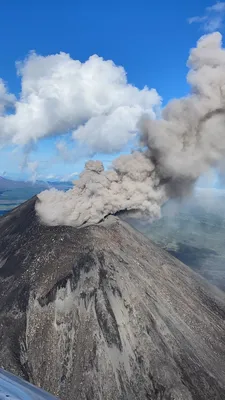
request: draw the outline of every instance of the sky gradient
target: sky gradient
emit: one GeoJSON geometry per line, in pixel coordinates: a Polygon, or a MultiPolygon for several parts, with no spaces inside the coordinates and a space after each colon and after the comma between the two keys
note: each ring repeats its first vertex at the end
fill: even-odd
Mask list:
{"type": "MultiPolygon", "coordinates": [[[[160,2],[138,1],[116,1],[111,2],[99,1],[67,1],[51,2],[23,0],[19,2],[15,1],[10,2],[4,1],[2,7],[2,16],[0,29],[1,37],[5,38],[0,45],[2,60],[0,67],[0,76],[7,84],[9,92],[19,97],[21,89],[21,80],[16,71],[15,63],[24,60],[33,49],[39,55],[46,56],[63,52],[68,53],[72,59],[84,62],[92,55],[96,54],[106,60],[112,60],[118,66],[123,66],[127,74],[128,82],[140,90],[146,85],[150,88],[155,88],[162,99],[163,106],[172,98],[186,95],[189,89],[186,80],[187,69],[186,64],[190,48],[194,47],[200,36],[208,30],[219,30],[223,33],[223,27],[222,20],[218,20],[218,15],[222,16],[224,11],[221,7],[220,12],[209,9],[214,4],[210,1],[189,1],[181,2],[164,0],[160,2]]],[[[53,136],[42,139],[30,148],[23,149],[8,144],[0,149],[0,176],[4,171],[8,177],[28,178],[34,173],[40,178],[55,177],[59,179],[63,179],[82,170],[85,160],[91,156],[102,159],[107,167],[117,152],[115,148],[112,154],[95,151],[82,153],[82,149],[70,140],[70,131],[63,140],[69,148],[73,147],[71,158],[65,161],[57,150],[57,145],[61,139],[53,136]]],[[[125,153],[129,148],[129,144],[121,148],[125,153]]]]}

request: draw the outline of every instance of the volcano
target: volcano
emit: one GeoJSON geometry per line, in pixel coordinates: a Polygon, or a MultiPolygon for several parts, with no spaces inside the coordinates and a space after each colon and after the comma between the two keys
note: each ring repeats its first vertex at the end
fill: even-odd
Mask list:
{"type": "Polygon", "coordinates": [[[9,371],[48,391],[64,400],[142,400],[146,399],[159,400],[213,400],[225,398],[225,298],[224,294],[165,251],[160,248],[117,217],[111,215],[99,224],[78,229],[66,226],[51,227],[40,224],[35,211],[36,196],[0,219],[0,365],[9,371]]]}

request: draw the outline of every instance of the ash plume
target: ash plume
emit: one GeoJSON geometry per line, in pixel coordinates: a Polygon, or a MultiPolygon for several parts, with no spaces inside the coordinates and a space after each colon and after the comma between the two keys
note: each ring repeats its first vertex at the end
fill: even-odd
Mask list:
{"type": "Polygon", "coordinates": [[[225,51],[222,47],[222,37],[220,33],[217,32],[204,36],[198,41],[196,48],[192,49],[188,60],[189,72],[186,78],[191,87],[191,93],[184,98],[172,100],[162,111],[162,118],[158,120],[143,118],[139,121],[140,142],[144,149],[125,156],[119,156],[113,163],[111,171],[105,171],[101,162],[88,162],[74,188],[65,193],[54,190],[42,192],[39,196],[39,200],[36,205],[37,212],[44,223],[51,225],[61,224],[79,226],[85,223],[96,223],[109,214],[115,213],[122,210],[139,211],[149,217],[156,217],[160,215],[160,207],[168,197],[176,197],[185,195],[191,191],[197,179],[211,167],[218,167],[225,157],[225,51]]]}
{"type": "Polygon", "coordinates": [[[121,210],[138,210],[152,217],[158,217],[160,214],[160,207],[165,199],[164,188],[159,186],[159,179],[157,176],[154,165],[145,153],[135,152],[133,154],[121,156],[114,161],[112,170],[108,171],[104,171],[103,164],[99,161],[88,161],[74,188],[66,192],[61,192],[54,189],[42,192],[38,197],[40,201],[36,203],[36,209],[43,222],[49,225],[65,225],[80,226],[86,223],[90,224],[98,222],[107,215],[116,213],[121,210]]]}

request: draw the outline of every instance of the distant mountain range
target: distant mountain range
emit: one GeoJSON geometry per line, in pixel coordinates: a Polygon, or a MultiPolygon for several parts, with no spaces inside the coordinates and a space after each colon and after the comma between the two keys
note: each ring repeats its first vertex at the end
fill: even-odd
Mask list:
{"type": "Polygon", "coordinates": [[[0,176],[0,191],[12,190],[15,189],[36,188],[42,190],[46,189],[50,187],[61,188],[61,189],[65,188],[63,187],[68,188],[73,186],[71,182],[57,182],[59,181],[54,182],[50,182],[38,181],[34,182],[28,181],[18,181],[5,178],[0,176]]]}

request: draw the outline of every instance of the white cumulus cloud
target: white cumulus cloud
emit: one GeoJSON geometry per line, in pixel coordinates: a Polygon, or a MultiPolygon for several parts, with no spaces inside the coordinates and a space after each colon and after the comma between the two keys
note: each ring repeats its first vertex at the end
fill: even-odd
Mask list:
{"type": "MultiPolygon", "coordinates": [[[[121,149],[129,140],[136,129],[136,125],[141,115],[146,114],[154,118],[154,110],[160,103],[161,99],[155,90],[146,87],[141,90],[128,83],[126,73],[123,67],[116,66],[112,61],[107,61],[96,55],[91,56],[86,62],[82,63],[78,60],[72,59],[69,54],[61,53],[44,57],[33,52],[23,62],[17,63],[17,71],[21,79],[21,93],[14,105],[16,109],[14,113],[0,116],[0,143],[10,142],[14,144],[25,145],[45,137],[71,132],[74,139],[94,151],[112,152],[121,149]]],[[[13,95],[8,95],[4,90],[5,86],[0,81],[0,112],[1,110],[1,98],[13,100],[13,95]]]]}
{"type": "Polygon", "coordinates": [[[63,182],[70,182],[76,179],[77,179],[78,175],[79,177],[79,172],[75,172],[68,174],[62,177],[61,177],[60,181],[63,182]]]}
{"type": "Polygon", "coordinates": [[[50,180],[57,180],[60,178],[56,175],[54,174],[50,174],[46,176],[45,179],[50,180]]]}
{"type": "Polygon", "coordinates": [[[15,101],[16,99],[14,95],[9,93],[8,94],[7,88],[3,80],[1,78],[0,80],[0,115],[2,115],[7,108],[10,107],[14,106],[15,101]]]}

